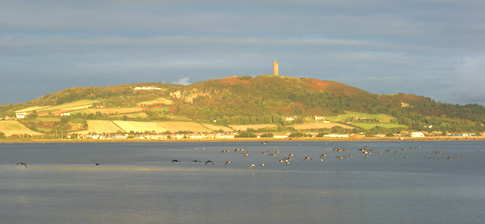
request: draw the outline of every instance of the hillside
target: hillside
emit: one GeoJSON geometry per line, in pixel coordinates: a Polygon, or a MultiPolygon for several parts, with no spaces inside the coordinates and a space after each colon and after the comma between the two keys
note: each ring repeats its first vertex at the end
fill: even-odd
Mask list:
{"type": "MultiPolygon", "coordinates": [[[[484,132],[485,108],[480,105],[455,105],[437,102],[425,97],[407,94],[380,95],[372,94],[360,89],[332,81],[326,81],[309,78],[297,78],[285,76],[262,75],[257,77],[245,76],[238,76],[209,80],[192,84],[187,86],[161,83],[145,83],[104,87],[82,87],[65,89],[25,103],[0,105],[0,116],[3,120],[21,116],[26,118],[16,119],[32,131],[50,135],[62,133],[111,132],[140,132],[144,129],[151,132],[178,132],[182,131],[203,132],[238,130],[233,128],[239,125],[249,125],[264,124],[260,131],[288,131],[305,130],[361,133],[397,133],[401,131],[453,132],[484,132]],[[97,125],[101,120],[112,121],[107,125],[97,125]],[[181,127],[179,123],[173,126],[174,122],[186,122],[181,127]],[[127,124],[122,129],[119,124],[127,124]]],[[[5,126],[0,124],[0,131],[6,133],[1,127],[5,126]]]]}

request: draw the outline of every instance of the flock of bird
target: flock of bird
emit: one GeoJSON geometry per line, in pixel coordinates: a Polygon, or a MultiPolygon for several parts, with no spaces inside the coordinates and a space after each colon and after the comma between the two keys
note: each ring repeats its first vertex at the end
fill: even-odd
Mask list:
{"type": "MultiPolygon", "coordinates": [[[[333,148],[327,148],[327,152],[323,153],[319,156],[318,160],[322,162],[330,156],[326,153],[336,153],[335,158],[339,160],[346,159],[354,158],[354,154],[351,154],[352,150],[345,148],[341,148],[335,147],[333,148]],[[346,155],[342,155],[343,152],[346,155]]],[[[280,163],[287,165],[291,163],[292,159],[295,160],[295,153],[289,153],[282,156],[279,150],[275,150],[271,151],[268,150],[260,152],[260,154],[271,157],[275,157],[280,163]]],[[[388,158],[391,159],[397,158],[396,155],[402,151],[413,151],[415,148],[420,150],[421,146],[415,146],[417,147],[402,148],[399,150],[393,150],[377,151],[376,154],[389,154],[388,158]]],[[[221,151],[220,154],[224,154],[232,152],[242,154],[243,159],[252,155],[246,150],[246,147],[242,147],[231,150],[227,149],[221,151]]],[[[364,159],[365,158],[369,158],[372,153],[374,153],[374,149],[368,149],[366,145],[365,147],[358,149],[357,153],[362,155],[364,159]]],[[[435,159],[442,160],[442,157],[436,157],[443,153],[439,150],[434,151],[435,157],[431,156],[424,156],[424,158],[430,160],[435,159]]],[[[205,162],[195,159],[190,161],[193,163],[204,163],[204,165],[217,165],[213,160],[206,160],[205,162]]],[[[267,164],[263,163],[257,163],[257,165],[253,162],[251,162],[248,168],[253,168],[257,166],[264,167],[267,164]]],[[[225,165],[229,165],[233,164],[233,160],[225,160],[220,162],[225,165]]],[[[307,155],[303,157],[302,162],[307,160],[311,161],[314,159],[310,156],[307,155]]],[[[23,166],[27,169],[27,164],[24,162],[17,162],[16,165],[23,166]]],[[[171,163],[176,163],[180,164],[182,162],[178,159],[173,159],[171,163]]],[[[102,165],[95,161],[96,160],[91,160],[94,165],[97,166],[102,165]]],[[[451,160],[454,158],[450,156],[446,157],[447,160],[451,160]]],[[[410,156],[405,155],[400,158],[406,159],[410,156]]],[[[263,142],[260,143],[266,146],[267,141],[263,142]]],[[[459,157],[463,159],[464,155],[459,157]]],[[[476,152],[480,152],[479,150],[476,152]]]]}
{"type": "MultiPolygon", "coordinates": [[[[402,148],[399,150],[389,150],[377,151],[370,149],[366,146],[357,150],[357,152],[353,150],[354,153],[361,154],[363,158],[370,158],[372,153],[383,154],[388,154],[387,158],[392,159],[399,158],[397,157],[399,154],[403,154],[401,158],[406,159],[410,157],[406,154],[400,152],[407,151],[412,151],[416,149],[421,149],[421,146],[410,147],[406,148],[402,148]]],[[[336,147],[332,148],[327,148],[327,150],[315,159],[322,162],[327,159],[332,158],[329,157],[330,153],[334,153],[335,158],[339,160],[346,159],[354,158],[354,155],[349,148],[341,148],[336,147]]],[[[295,154],[293,153],[284,154],[277,150],[269,151],[271,150],[262,151],[256,154],[260,154],[271,157],[275,157],[279,162],[285,165],[290,165],[291,161],[295,161],[295,154]]],[[[244,146],[240,148],[236,148],[232,150],[226,149],[220,151],[220,154],[225,154],[240,153],[242,156],[242,158],[250,157],[256,157],[255,155],[248,152],[244,146]]],[[[244,164],[249,164],[249,168],[253,168],[257,166],[263,167],[267,165],[266,163],[260,163],[251,162],[244,164]]],[[[237,161],[229,160],[223,160],[221,161],[215,161],[225,165],[231,165],[237,161]]],[[[314,160],[311,156],[307,155],[301,157],[300,161],[310,161],[314,160]]],[[[439,157],[425,156],[426,159],[435,159],[442,160],[443,158],[439,157]]],[[[211,164],[212,165],[217,164],[211,160],[206,160],[205,165],[211,164]]],[[[171,163],[181,163],[181,161],[177,159],[173,159],[171,163]]],[[[439,149],[433,153],[436,155],[441,155],[441,151],[439,149]]],[[[449,156],[445,158],[452,161],[453,157],[449,156]]],[[[265,141],[260,143],[265,145],[269,142],[265,141]]],[[[257,160],[261,160],[261,157],[257,157],[259,159],[249,160],[253,161],[257,160]]],[[[201,161],[197,160],[192,161],[201,163],[201,161]]],[[[460,156],[460,158],[464,158],[464,156],[460,156]]],[[[238,163],[241,160],[237,160],[238,163]]]]}

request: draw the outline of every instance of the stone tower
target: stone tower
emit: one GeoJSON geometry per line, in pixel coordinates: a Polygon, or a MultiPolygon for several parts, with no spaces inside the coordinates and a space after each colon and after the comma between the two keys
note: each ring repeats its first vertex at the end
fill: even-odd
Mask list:
{"type": "Polygon", "coordinates": [[[278,70],[278,61],[277,63],[276,58],[273,64],[273,75],[278,76],[279,75],[278,70]]]}

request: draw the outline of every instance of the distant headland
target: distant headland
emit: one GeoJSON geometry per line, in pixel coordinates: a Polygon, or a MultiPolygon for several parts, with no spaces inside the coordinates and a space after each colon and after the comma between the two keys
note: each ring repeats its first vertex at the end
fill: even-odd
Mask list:
{"type": "Polygon", "coordinates": [[[23,103],[0,105],[0,141],[20,141],[30,139],[129,139],[173,140],[178,139],[192,140],[263,139],[283,140],[288,139],[337,139],[341,140],[360,139],[440,139],[479,139],[485,132],[485,107],[477,104],[459,105],[437,102],[428,97],[399,93],[387,95],[372,94],[360,89],[333,81],[302,78],[280,75],[277,60],[273,64],[273,75],[245,76],[236,76],[209,80],[187,85],[160,83],[144,83],[121,85],[114,85],[107,87],[84,87],[70,88],[23,103]]]}

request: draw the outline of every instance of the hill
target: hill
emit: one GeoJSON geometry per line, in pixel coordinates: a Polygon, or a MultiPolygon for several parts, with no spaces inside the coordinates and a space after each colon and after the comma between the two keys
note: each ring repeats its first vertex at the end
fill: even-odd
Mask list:
{"type": "MultiPolygon", "coordinates": [[[[239,129],[235,128],[259,124],[264,126],[253,126],[260,131],[271,132],[292,132],[300,130],[375,134],[380,133],[398,133],[402,131],[425,131],[429,133],[484,132],[485,112],[484,106],[474,104],[466,105],[456,105],[437,102],[427,97],[399,93],[390,95],[376,95],[341,83],[310,78],[298,78],[283,76],[262,75],[257,77],[245,76],[236,76],[199,82],[187,86],[161,83],[146,83],[101,87],[82,87],[65,89],[25,103],[0,105],[0,118],[5,119],[26,116],[18,121],[35,133],[40,132],[51,136],[58,133],[115,132],[141,132],[144,128],[151,132],[178,132],[182,131],[205,132],[236,130],[256,130],[250,127],[239,129]],[[184,125],[167,125],[169,122],[185,122],[184,125]],[[108,125],[98,125],[100,120],[111,121],[108,125]],[[125,124],[123,128],[118,124],[125,124]]],[[[0,132],[5,132],[0,124],[0,132]]]]}

